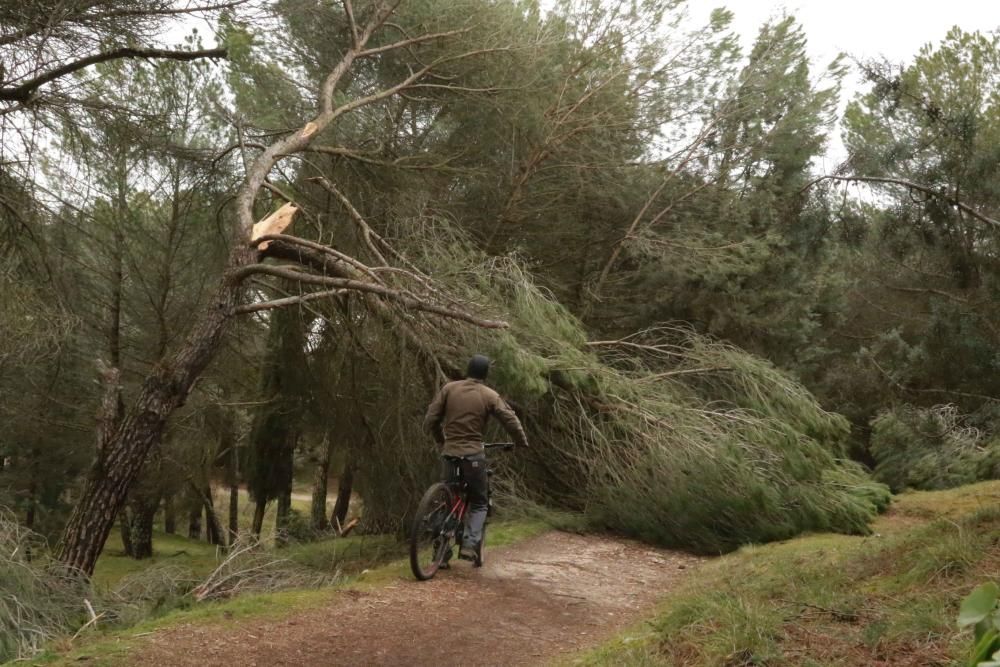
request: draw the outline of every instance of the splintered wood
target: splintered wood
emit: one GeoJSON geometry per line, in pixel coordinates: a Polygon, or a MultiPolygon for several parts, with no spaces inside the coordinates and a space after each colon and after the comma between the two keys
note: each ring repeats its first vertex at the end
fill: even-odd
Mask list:
{"type": "Polygon", "coordinates": [[[300,136],[302,139],[306,139],[316,132],[319,126],[314,122],[310,122],[305,125],[301,131],[300,136]]]}
{"type": "MultiPolygon", "coordinates": [[[[291,223],[298,209],[293,203],[286,203],[282,207],[254,225],[252,231],[251,240],[252,242],[263,236],[282,233],[291,223]]],[[[265,241],[259,245],[259,250],[266,250],[269,245],[270,241],[265,241]]]]}

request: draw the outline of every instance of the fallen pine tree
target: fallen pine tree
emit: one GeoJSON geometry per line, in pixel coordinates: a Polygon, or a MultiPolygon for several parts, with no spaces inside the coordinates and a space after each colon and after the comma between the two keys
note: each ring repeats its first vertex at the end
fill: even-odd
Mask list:
{"type": "MultiPolygon", "coordinates": [[[[809,392],[764,360],[680,326],[664,326],[614,341],[591,341],[578,320],[535,283],[515,257],[486,257],[453,225],[440,220],[410,219],[383,240],[361,219],[372,252],[391,250],[406,256],[406,272],[384,277],[386,288],[399,291],[433,289],[449,295],[457,309],[508,322],[509,328],[488,329],[437,319],[369,299],[359,299],[368,315],[328,320],[328,326],[348,326],[370,359],[365,371],[365,391],[380,397],[379,415],[371,415],[371,445],[365,449],[361,488],[370,529],[388,529],[405,517],[418,492],[434,474],[434,450],[427,437],[419,432],[420,415],[437,384],[458,374],[469,353],[483,350],[495,360],[491,381],[521,412],[535,447],[513,461],[519,494],[583,513],[592,524],[658,543],[704,552],[725,552],[745,543],[783,539],[805,531],[866,532],[873,517],[889,503],[888,488],[872,481],[863,467],[844,458],[849,426],[844,417],[824,411],[809,392]],[[386,318],[406,326],[385,327],[386,318]],[[427,277],[434,268],[433,288],[427,277]]],[[[270,253],[331,273],[330,259],[277,241],[270,253]]],[[[341,267],[346,279],[358,267],[341,267]]],[[[359,354],[358,349],[345,348],[343,354],[359,354]]]]}

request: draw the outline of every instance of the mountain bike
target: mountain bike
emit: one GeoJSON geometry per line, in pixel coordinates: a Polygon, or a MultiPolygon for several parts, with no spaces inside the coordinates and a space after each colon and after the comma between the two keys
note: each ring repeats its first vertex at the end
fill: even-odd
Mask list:
{"type": "MultiPolygon", "coordinates": [[[[460,544],[468,510],[467,485],[461,478],[460,470],[456,459],[451,481],[435,483],[426,491],[419,503],[413,521],[410,538],[410,563],[413,574],[419,580],[430,580],[440,568],[447,567],[455,544],[460,544]]],[[[484,524],[482,539],[477,546],[474,567],[481,567],[483,563],[486,528],[484,524]]],[[[514,448],[514,443],[484,443],[486,451],[506,451],[514,448]]],[[[489,497],[489,480],[493,473],[492,469],[487,468],[487,496],[489,497]]],[[[489,503],[488,517],[492,512],[492,502],[489,503]]],[[[446,457],[446,463],[453,464],[451,457],[446,457]]]]}

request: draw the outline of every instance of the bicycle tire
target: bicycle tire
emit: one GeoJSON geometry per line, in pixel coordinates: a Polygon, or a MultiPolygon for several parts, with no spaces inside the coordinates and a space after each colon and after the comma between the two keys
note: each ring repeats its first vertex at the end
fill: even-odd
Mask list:
{"type": "Polygon", "coordinates": [[[417,579],[423,581],[433,578],[443,562],[445,554],[452,546],[453,536],[448,535],[448,526],[451,508],[455,497],[446,483],[436,483],[429,488],[419,502],[412,526],[410,540],[410,558],[411,570],[417,579]]]}

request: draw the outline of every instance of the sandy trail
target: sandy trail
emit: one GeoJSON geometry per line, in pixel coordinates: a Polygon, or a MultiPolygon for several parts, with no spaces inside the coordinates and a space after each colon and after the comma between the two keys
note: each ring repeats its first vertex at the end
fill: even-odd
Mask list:
{"type": "Polygon", "coordinates": [[[599,536],[551,532],[511,546],[487,551],[487,563],[479,570],[461,561],[429,582],[402,579],[374,590],[333,592],[328,604],[279,619],[250,620],[233,627],[189,624],[172,627],[144,638],[121,664],[197,666],[212,665],[268,666],[277,665],[542,665],[556,656],[598,644],[637,619],[703,559],[684,554],[655,549],[635,542],[599,536]]]}

